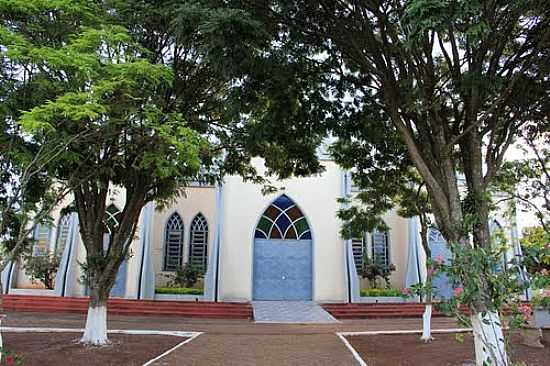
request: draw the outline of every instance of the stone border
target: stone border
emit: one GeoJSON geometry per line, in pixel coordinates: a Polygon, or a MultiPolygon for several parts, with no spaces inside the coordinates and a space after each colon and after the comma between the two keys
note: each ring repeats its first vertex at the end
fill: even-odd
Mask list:
{"type": "MultiPolygon", "coordinates": [[[[375,335],[407,334],[421,334],[423,330],[396,330],[394,331],[374,331],[352,332],[339,332],[335,333],[340,339],[352,354],[354,358],[360,366],[368,366],[366,362],[353,347],[350,343],[346,338],[348,336],[375,335]]],[[[431,330],[431,333],[459,333],[472,332],[472,328],[449,328],[447,329],[437,329],[431,330]]]]}
{"type": "MultiPolygon", "coordinates": [[[[177,337],[187,338],[166,351],[143,364],[142,366],[148,366],[150,365],[171,353],[185,344],[190,342],[202,334],[205,333],[201,332],[167,331],[155,330],[108,330],[108,333],[117,334],[149,335],[169,335],[177,337]]],[[[0,332],[25,333],[65,333],[76,332],[80,333],[84,332],[84,329],[74,328],[54,328],[32,327],[0,327],[0,332]]]]}

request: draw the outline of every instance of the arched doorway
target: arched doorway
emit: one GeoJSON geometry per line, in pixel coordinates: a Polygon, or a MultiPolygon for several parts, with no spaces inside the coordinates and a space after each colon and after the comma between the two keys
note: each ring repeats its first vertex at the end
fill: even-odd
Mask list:
{"type": "Polygon", "coordinates": [[[255,230],[253,274],[253,300],[312,300],[312,238],[310,228],[306,218],[294,202],[287,195],[281,195],[264,212],[255,230]]]}

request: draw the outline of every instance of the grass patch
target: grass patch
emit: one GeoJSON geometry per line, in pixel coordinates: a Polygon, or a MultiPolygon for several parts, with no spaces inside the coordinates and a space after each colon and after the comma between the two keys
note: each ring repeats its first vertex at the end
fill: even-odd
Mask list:
{"type": "Polygon", "coordinates": [[[180,287],[158,287],[154,290],[156,294],[163,294],[184,295],[203,295],[204,292],[203,289],[190,288],[180,287]]]}
{"type": "Polygon", "coordinates": [[[402,297],[402,293],[401,290],[393,288],[388,289],[382,288],[371,288],[367,289],[363,289],[360,291],[361,297],[402,297]]]}

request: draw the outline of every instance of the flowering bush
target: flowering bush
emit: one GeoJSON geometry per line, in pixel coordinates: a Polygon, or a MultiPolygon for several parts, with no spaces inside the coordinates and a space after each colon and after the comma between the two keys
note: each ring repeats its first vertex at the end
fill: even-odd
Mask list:
{"type": "Polygon", "coordinates": [[[366,255],[365,255],[362,267],[360,271],[360,275],[364,278],[367,278],[371,284],[371,288],[378,288],[378,284],[377,280],[380,278],[385,281],[386,288],[390,288],[390,282],[389,278],[392,272],[396,270],[396,268],[394,264],[385,265],[384,263],[378,260],[373,260],[366,255]]]}
{"type": "Polygon", "coordinates": [[[9,351],[2,348],[0,348],[1,355],[0,365],[3,366],[10,366],[21,365],[23,361],[23,358],[19,355],[15,353],[9,351]]]}
{"type": "Polygon", "coordinates": [[[517,316],[517,320],[527,321],[523,317],[525,309],[521,308],[520,295],[529,286],[528,282],[522,281],[522,262],[516,258],[509,262],[505,271],[501,270],[503,254],[505,249],[503,246],[490,248],[476,248],[455,244],[450,244],[453,256],[449,263],[440,265],[439,269],[442,273],[446,273],[454,288],[454,296],[438,306],[443,312],[455,316],[462,324],[470,326],[470,318],[464,315],[461,309],[463,305],[476,312],[488,312],[498,311],[505,307],[512,310],[513,314],[517,316]]]}
{"type": "Polygon", "coordinates": [[[25,273],[30,277],[32,282],[39,281],[48,289],[54,289],[54,281],[60,262],[60,257],[53,254],[48,255],[34,256],[27,256],[24,263],[25,273]]]}

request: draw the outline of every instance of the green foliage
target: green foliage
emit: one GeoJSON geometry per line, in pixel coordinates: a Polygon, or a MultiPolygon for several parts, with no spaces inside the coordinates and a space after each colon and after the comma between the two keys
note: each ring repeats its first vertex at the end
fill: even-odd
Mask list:
{"type": "Polygon", "coordinates": [[[362,297],[402,297],[403,293],[399,289],[391,288],[370,288],[366,289],[361,289],[360,293],[362,297]]]}
{"type": "Polygon", "coordinates": [[[158,287],[154,290],[156,294],[164,294],[185,295],[203,295],[203,289],[190,288],[182,287],[158,287]]]}
{"type": "Polygon", "coordinates": [[[524,229],[523,236],[521,240],[523,259],[523,263],[528,272],[531,276],[532,282],[532,287],[536,289],[544,288],[550,286],[550,235],[543,227],[530,227],[524,229]]]}
{"type": "Polygon", "coordinates": [[[539,294],[534,296],[532,300],[532,304],[537,308],[546,309],[550,310],[550,295],[547,293],[543,294],[539,294]]]}
{"type": "Polygon", "coordinates": [[[198,280],[204,276],[204,273],[199,269],[190,264],[186,263],[177,269],[174,274],[169,274],[163,275],[170,279],[170,287],[181,287],[192,288],[198,281],[198,280]]]}
{"type": "Polygon", "coordinates": [[[529,287],[529,283],[522,280],[522,262],[516,258],[509,262],[506,270],[502,270],[502,259],[505,248],[496,246],[489,248],[470,247],[452,244],[453,257],[449,264],[441,264],[441,272],[447,274],[455,289],[455,297],[437,305],[441,310],[456,317],[462,324],[470,324],[470,320],[462,313],[461,306],[465,305],[476,312],[499,311],[506,307],[513,310],[519,308],[520,304],[519,295],[529,287]]]}
{"type": "Polygon", "coordinates": [[[31,281],[39,281],[48,289],[54,289],[54,284],[55,276],[59,267],[60,261],[60,257],[53,254],[47,254],[49,255],[31,256],[26,256],[24,259],[24,265],[25,273],[30,277],[31,281]]]}

